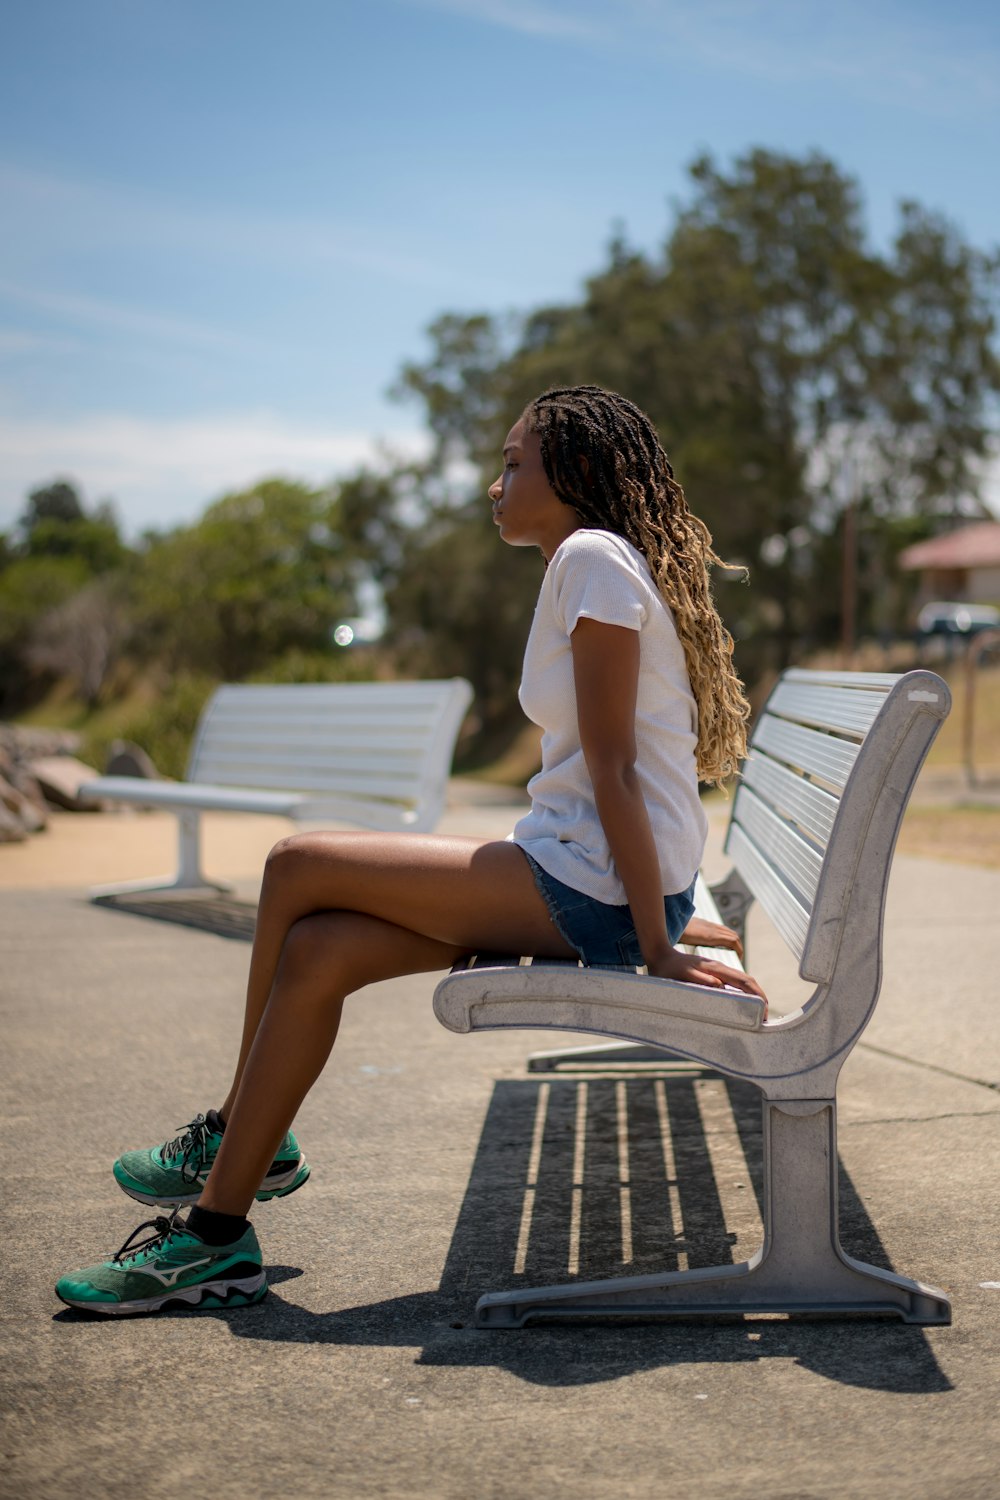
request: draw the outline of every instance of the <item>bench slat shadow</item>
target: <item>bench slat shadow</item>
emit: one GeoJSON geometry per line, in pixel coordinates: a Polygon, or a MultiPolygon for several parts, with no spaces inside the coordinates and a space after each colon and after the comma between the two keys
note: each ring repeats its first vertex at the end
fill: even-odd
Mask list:
{"type": "MultiPolygon", "coordinates": [[[[674,1365],[789,1358],[833,1381],[862,1388],[927,1394],[951,1389],[923,1329],[891,1319],[829,1322],[782,1317],[734,1317],[709,1325],[699,1321],[537,1325],[530,1340],[469,1327],[469,1312],[480,1290],[533,1278],[569,1283],[602,1275],[726,1263],[759,1242],[762,1171],[760,1096],[755,1087],[723,1079],[711,1070],[667,1067],[641,1076],[502,1080],[495,1083],[438,1289],[318,1315],[293,1306],[277,1290],[252,1316],[229,1319],[235,1336],[278,1341],[418,1347],[423,1366],[500,1367],[533,1384],[560,1386],[592,1383],[674,1365]],[[730,1110],[728,1131],[707,1131],[698,1094],[709,1083],[730,1110]],[[741,1203],[713,1167],[724,1156],[752,1185],[741,1203]],[[619,1123],[623,1103],[627,1127],[626,1157],[621,1156],[619,1123]],[[627,1220],[631,1262],[623,1262],[623,1218],[627,1220]],[[665,1147],[674,1175],[667,1177],[665,1147]]],[[[892,1265],[843,1165],[840,1169],[845,1246],[888,1270],[892,1265]]],[[[273,1268],[273,1285],[298,1274],[293,1268],[273,1268]]]]}

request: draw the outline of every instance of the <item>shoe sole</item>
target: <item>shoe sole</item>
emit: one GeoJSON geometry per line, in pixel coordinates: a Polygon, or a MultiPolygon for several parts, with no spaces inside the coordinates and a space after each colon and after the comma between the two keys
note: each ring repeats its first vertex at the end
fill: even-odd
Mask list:
{"type": "Polygon", "coordinates": [[[259,1275],[251,1278],[200,1283],[187,1288],[168,1291],[161,1296],[138,1301],[113,1303],[70,1299],[57,1292],[58,1299],[73,1309],[104,1316],[119,1317],[154,1313],[166,1310],[182,1310],[186,1311],[224,1309],[255,1304],[265,1298],[268,1288],[265,1274],[262,1269],[259,1275]]]}
{"type": "MultiPolygon", "coordinates": [[[[148,1206],[181,1207],[196,1204],[204,1187],[202,1183],[192,1184],[192,1191],[186,1195],[160,1196],[144,1193],[140,1188],[122,1180],[115,1171],[115,1181],[122,1191],[134,1200],[148,1206]]],[[[311,1175],[311,1170],[304,1158],[300,1159],[284,1178],[277,1179],[275,1187],[259,1190],[255,1196],[256,1201],[269,1201],[274,1198],[288,1196],[304,1185],[311,1175]]]]}

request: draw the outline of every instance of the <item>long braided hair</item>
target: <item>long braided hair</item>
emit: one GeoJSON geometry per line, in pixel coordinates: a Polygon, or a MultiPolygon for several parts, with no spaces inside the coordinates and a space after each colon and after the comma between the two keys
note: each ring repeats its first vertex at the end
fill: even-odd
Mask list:
{"type": "Polygon", "coordinates": [[[733,639],[723,625],[711,595],[708,568],[722,562],[713,551],[709,529],[691,512],[651,421],[636,405],[620,395],[592,385],[549,389],[529,404],[524,413],[527,429],[538,433],[545,473],[556,495],[577,513],[585,526],[607,530],[624,537],[645,556],[658,589],[671,611],[683,650],[698,714],[697,773],[704,783],[722,783],[734,773],[745,756],[750,705],[733,663],[733,639]]]}

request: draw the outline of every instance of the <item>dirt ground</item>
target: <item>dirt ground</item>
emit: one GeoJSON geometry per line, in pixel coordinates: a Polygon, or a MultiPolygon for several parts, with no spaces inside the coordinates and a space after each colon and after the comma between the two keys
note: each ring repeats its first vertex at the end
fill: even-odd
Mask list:
{"type": "Polygon", "coordinates": [[[993,869],[1000,869],[1000,807],[984,803],[971,804],[964,806],[911,806],[905,816],[898,847],[904,853],[979,865],[993,869]]]}

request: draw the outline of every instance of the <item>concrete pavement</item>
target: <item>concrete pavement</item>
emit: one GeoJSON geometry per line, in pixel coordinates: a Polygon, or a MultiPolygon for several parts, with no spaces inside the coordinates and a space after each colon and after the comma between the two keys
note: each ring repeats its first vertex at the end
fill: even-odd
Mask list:
{"type": "MultiPolygon", "coordinates": [[[[758,1238],[755,1100],[690,1068],[645,1075],[540,1078],[523,1070],[539,1034],[449,1035],[432,1018],[430,976],[377,985],[351,1001],[334,1058],[296,1123],[314,1171],[305,1190],[254,1212],[273,1289],[257,1309],[103,1324],[61,1311],[50,1290],[56,1274],[115,1251],[144,1214],[117,1191],[108,1168],[123,1147],[151,1144],[218,1099],[233,1060],[248,949],[243,943],[95,907],[59,880],[0,892],[4,1147],[2,1296],[3,1494],[23,1500],[204,1494],[213,1497],[489,1497],[658,1497],[680,1487],[707,1497],[863,1497],[992,1500],[1000,1493],[1000,1240],[996,1192],[1000,1159],[1000,1043],[995,953],[1000,872],[898,857],[886,925],[884,993],[874,1021],[846,1067],[841,1090],[842,1236],[848,1250],[944,1288],[955,1302],[952,1328],[918,1329],[890,1322],[682,1324],[480,1332],[470,1326],[476,1296],[516,1281],[614,1274],[626,1249],[639,1272],[682,1254],[690,1264],[750,1254],[758,1238]],[[670,1117],[682,1245],[668,1233],[661,1143],[648,1141],[659,1080],[670,1117]],[[524,1168],[544,1087],[548,1110],[531,1236],[520,1235],[524,1168]],[[633,1130],[631,1235],[624,1246],[613,1135],[623,1107],[633,1130]],[[570,1204],[577,1122],[587,1119],[581,1219],[574,1231],[570,1204]]],[[[804,990],[780,942],[755,913],[749,960],[779,1010],[796,1006],[804,990]]],[[[443,827],[503,835],[512,809],[488,804],[453,809],[443,827]]],[[[94,819],[103,846],[115,839],[114,819],[94,819]]],[[[724,869],[715,828],[709,868],[724,869]]]]}

